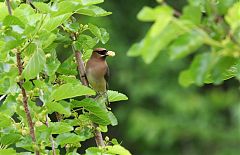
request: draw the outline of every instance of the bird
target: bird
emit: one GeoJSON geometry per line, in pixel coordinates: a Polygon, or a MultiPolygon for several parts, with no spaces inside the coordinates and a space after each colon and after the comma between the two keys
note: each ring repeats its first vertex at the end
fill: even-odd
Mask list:
{"type": "Polygon", "coordinates": [[[97,48],[95,49],[94,49],[91,55],[89,60],[87,61],[85,69],[86,71],[86,77],[91,87],[95,90],[97,94],[103,95],[107,93],[109,76],[109,70],[108,65],[106,61],[106,58],[109,56],[113,57],[114,55],[115,57],[115,52],[106,50],[105,48],[97,48]]]}

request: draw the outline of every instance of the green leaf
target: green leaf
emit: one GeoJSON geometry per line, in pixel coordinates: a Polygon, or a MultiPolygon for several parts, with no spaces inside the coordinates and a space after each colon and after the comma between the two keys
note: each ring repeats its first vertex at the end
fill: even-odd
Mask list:
{"type": "Polygon", "coordinates": [[[107,150],[106,153],[114,154],[123,155],[131,155],[131,153],[123,147],[119,145],[115,145],[111,146],[106,146],[107,150]]]}
{"type": "Polygon", "coordinates": [[[54,17],[49,17],[47,21],[43,26],[43,28],[44,28],[49,31],[53,31],[55,29],[67,20],[72,14],[73,13],[66,13],[68,14],[64,14],[54,17]]]}
{"type": "Polygon", "coordinates": [[[94,131],[90,128],[85,126],[83,127],[77,127],[74,132],[78,134],[80,136],[81,136],[82,141],[84,141],[93,137],[94,137],[93,132],[94,131]]]}
{"type": "Polygon", "coordinates": [[[57,88],[53,91],[50,98],[53,100],[58,101],[63,99],[75,97],[79,96],[88,95],[95,95],[95,92],[91,89],[85,86],[84,86],[81,84],[80,83],[78,84],[66,83],[68,84],[64,84],[57,88]]]}
{"type": "Polygon", "coordinates": [[[76,75],[78,74],[77,69],[77,65],[74,61],[73,59],[73,55],[72,55],[64,61],[59,67],[57,71],[59,73],[67,75],[76,75]]]}
{"type": "Polygon", "coordinates": [[[48,110],[48,114],[49,112],[50,114],[54,112],[58,112],[58,113],[66,115],[66,117],[69,117],[71,114],[70,108],[70,104],[67,102],[50,102],[46,103],[46,105],[48,110]]]}
{"type": "Polygon", "coordinates": [[[50,53],[48,54],[51,56],[46,59],[46,63],[44,67],[44,69],[47,74],[47,75],[51,76],[54,75],[57,70],[61,64],[57,57],[56,51],[55,50],[50,53]]]}
{"type": "Polygon", "coordinates": [[[6,128],[12,125],[12,121],[10,117],[2,113],[0,113],[0,130],[2,128],[6,128]]]}
{"type": "Polygon", "coordinates": [[[102,28],[98,28],[98,27],[90,23],[88,24],[89,26],[89,28],[92,33],[104,44],[108,42],[107,41],[109,40],[109,35],[106,30],[107,29],[102,28]]]}
{"type": "Polygon", "coordinates": [[[128,97],[125,95],[116,91],[108,90],[107,95],[108,93],[108,98],[109,102],[112,102],[124,100],[128,100],[128,97]]]}
{"type": "Polygon", "coordinates": [[[98,41],[97,37],[96,39],[91,37],[87,35],[82,35],[84,34],[80,35],[79,34],[78,41],[77,39],[75,46],[76,44],[76,48],[80,51],[84,50],[86,51],[93,48],[97,43],[98,41]]]}
{"type": "Polygon", "coordinates": [[[75,107],[82,107],[86,110],[89,111],[90,115],[89,115],[91,120],[96,123],[100,124],[101,125],[107,125],[111,124],[111,120],[109,118],[109,114],[107,110],[108,109],[105,109],[99,104],[92,99],[88,99],[90,98],[86,99],[85,99],[81,101],[73,101],[72,103],[74,108],[75,107]]]}
{"type": "Polygon", "coordinates": [[[45,54],[44,53],[41,48],[37,48],[37,49],[34,53],[32,57],[30,59],[23,71],[23,75],[26,80],[32,79],[36,77],[42,70],[43,69],[46,62],[45,54]]]}
{"type": "Polygon", "coordinates": [[[61,1],[59,4],[58,2],[57,9],[53,6],[51,15],[54,16],[56,16],[68,13],[72,13],[77,9],[78,9],[80,3],[79,2],[71,1],[61,1]]]}
{"type": "Polygon", "coordinates": [[[171,59],[175,59],[182,58],[186,56],[191,53],[195,52],[200,46],[202,46],[204,39],[204,37],[202,35],[195,31],[191,31],[191,32],[184,34],[178,37],[179,38],[175,41],[173,43],[169,48],[169,51],[171,59]]]}
{"type": "Polygon", "coordinates": [[[0,21],[4,21],[3,20],[7,15],[9,15],[7,8],[5,4],[6,3],[0,3],[0,13],[1,17],[0,15],[0,21]]]}
{"type": "Polygon", "coordinates": [[[7,148],[9,149],[4,149],[0,150],[0,154],[5,155],[16,155],[16,150],[15,150],[12,148],[7,148]]]}
{"type": "Polygon", "coordinates": [[[0,112],[5,114],[10,117],[15,113],[17,104],[16,100],[16,96],[8,95],[0,107],[0,112]]]}
{"type": "Polygon", "coordinates": [[[48,127],[44,124],[40,126],[36,126],[35,124],[35,130],[37,142],[40,143],[44,141],[46,144],[49,143],[50,143],[50,138],[49,138],[51,135],[51,128],[48,127]]]}
{"type": "Polygon", "coordinates": [[[80,5],[90,5],[102,3],[105,1],[103,0],[75,0],[78,1],[82,4],[80,5]]]}
{"type": "Polygon", "coordinates": [[[31,81],[27,81],[23,83],[23,86],[25,90],[29,91],[33,89],[33,85],[31,81]]]}
{"type": "Polygon", "coordinates": [[[216,63],[217,58],[213,55],[210,53],[202,53],[204,54],[200,54],[195,57],[189,69],[185,71],[181,72],[179,79],[180,84],[184,86],[188,86],[192,83],[194,82],[196,84],[200,86],[203,85],[204,82],[207,77],[208,74],[213,65],[216,63]]]}
{"type": "Polygon", "coordinates": [[[73,133],[64,133],[59,135],[58,135],[56,139],[56,142],[62,147],[67,144],[73,144],[77,143],[81,141],[83,141],[83,139],[81,138],[82,137],[73,133]]]}
{"type": "Polygon", "coordinates": [[[33,4],[37,9],[38,10],[42,13],[50,13],[51,12],[51,8],[50,7],[47,3],[39,2],[33,2],[33,4]]]}
{"type": "Polygon", "coordinates": [[[110,111],[108,113],[108,117],[111,122],[111,125],[114,126],[118,125],[118,123],[117,119],[114,114],[110,111]]]}
{"type": "Polygon", "coordinates": [[[7,134],[1,135],[0,142],[0,144],[6,145],[10,145],[16,143],[22,136],[20,134],[14,133],[11,133],[7,134]]]}
{"type": "Polygon", "coordinates": [[[8,15],[8,17],[7,15],[3,21],[3,25],[6,26],[18,25],[23,28],[25,27],[24,23],[21,22],[21,20],[14,16],[10,15],[8,15]]]}
{"type": "Polygon", "coordinates": [[[73,130],[73,127],[70,125],[66,123],[60,122],[51,122],[49,126],[52,130],[52,134],[60,134],[68,132],[73,130]]]}
{"type": "Polygon", "coordinates": [[[138,20],[147,22],[151,22],[157,20],[157,19],[161,19],[163,17],[162,14],[164,14],[172,9],[168,6],[158,6],[154,8],[151,8],[147,6],[144,6],[140,12],[139,12],[137,16],[138,20]]]}
{"type": "Polygon", "coordinates": [[[90,16],[97,17],[106,16],[112,14],[111,12],[108,12],[101,8],[97,6],[93,5],[89,6],[86,6],[79,9],[76,13],[85,15],[90,16]]]}
{"type": "Polygon", "coordinates": [[[201,18],[202,14],[200,6],[193,6],[189,5],[189,6],[184,7],[183,12],[183,16],[182,14],[181,19],[188,20],[192,22],[197,25],[199,25],[201,22],[201,18]]]}
{"type": "Polygon", "coordinates": [[[102,152],[104,151],[100,148],[95,147],[91,147],[86,150],[86,154],[84,155],[106,155],[106,154],[102,152]]]}
{"type": "Polygon", "coordinates": [[[240,19],[239,21],[240,17],[240,11],[239,13],[240,7],[240,2],[238,2],[234,4],[234,6],[229,9],[227,15],[226,14],[225,19],[229,25],[230,25],[233,32],[240,26],[240,19]]]}

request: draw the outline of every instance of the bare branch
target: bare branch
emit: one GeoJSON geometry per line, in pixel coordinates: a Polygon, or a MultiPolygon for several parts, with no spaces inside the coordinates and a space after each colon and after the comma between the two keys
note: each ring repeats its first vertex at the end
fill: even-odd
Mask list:
{"type": "MultiPolygon", "coordinates": [[[[18,84],[21,90],[23,97],[23,105],[25,113],[26,113],[27,119],[28,124],[30,129],[30,134],[33,142],[36,146],[36,138],[34,128],[34,124],[33,124],[31,116],[28,105],[28,98],[26,92],[26,91],[23,87],[24,80],[23,79],[19,81],[18,84]]],[[[23,67],[21,59],[21,53],[18,51],[16,55],[17,61],[18,73],[20,77],[22,75],[23,67]]],[[[40,154],[38,149],[35,148],[35,154],[38,155],[40,154]]]]}

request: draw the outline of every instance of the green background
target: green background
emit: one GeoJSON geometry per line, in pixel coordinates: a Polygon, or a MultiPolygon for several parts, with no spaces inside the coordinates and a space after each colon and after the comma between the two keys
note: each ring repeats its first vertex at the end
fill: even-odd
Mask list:
{"type": "MultiPolygon", "coordinates": [[[[114,103],[111,106],[119,121],[119,125],[110,129],[108,135],[111,139],[116,137],[133,155],[157,155],[161,154],[168,155],[235,155],[239,154],[240,150],[240,113],[239,82],[234,79],[227,80],[222,85],[215,85],[209,84],[202,87],[192,86],[184,88],[178,84],[178,77],[181,70],[187,69],[192,59],[191,57],[178,60],[169,60],[168,52],[163,52],[149,65],[145,64],[140,57],[134,58],[127,56],[127,51],[133,43],[141,40],[145,35],[152,23],[143,23],[137,20],[136,15],[144,5],[153,7],[157,5],[156,1],[144,0],[106,0],[102,7],[114,13],[110,16],[102,18],[82,18],[83,22],[87,23],[89,22],[106,28],[110,34],[110,40],[105,47],[116,52],[116,57],[108,59],[111,72],[110,85],[110,89],[114,90],[118,90],[128,95],[129,101],[114,103]]],[[[166,2],[176,9],[180,11],[187,2],[183,0],[172,0],[166,2]]]]}

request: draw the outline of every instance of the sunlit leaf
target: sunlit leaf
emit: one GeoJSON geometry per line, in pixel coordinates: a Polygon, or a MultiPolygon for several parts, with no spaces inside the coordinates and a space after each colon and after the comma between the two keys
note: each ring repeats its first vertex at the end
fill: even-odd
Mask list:
{"type": "Polygon", "coordinates": [[[46,60],[45,55],[41,48],[37,48],[37,49],[34,53],[32,57],[30,59],[23,71],[23,75],[26,79],[27,80],[35,78],[42,70],[44,67],[45,62],[46,64],[46,60]]]}
{"type": "Polygon", "coordinates": [[[80,96],[87,95],[95,95],[95,92],[91,89],[85,86],[84,86],[81,84],[80,83],[78,84],[66,83],[68,84],[64,84],[55,89],[52,93],[50,98],[53,100],[57,101],[60,100],[64,99],[69,98],[80,96]]]}
{"type": "Polygon", "coordinates": [[[125,95],[116,91],[108,90],[107,95],[108,93],[108,98],[109,102],[112,102],[124,100],[128,100],[128,97],[125,95]]]}

